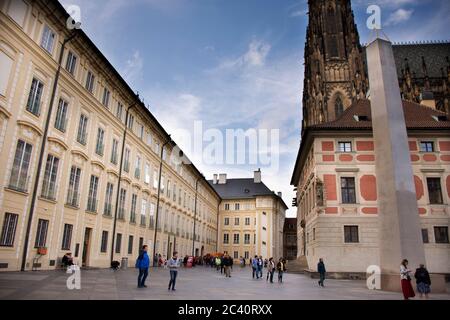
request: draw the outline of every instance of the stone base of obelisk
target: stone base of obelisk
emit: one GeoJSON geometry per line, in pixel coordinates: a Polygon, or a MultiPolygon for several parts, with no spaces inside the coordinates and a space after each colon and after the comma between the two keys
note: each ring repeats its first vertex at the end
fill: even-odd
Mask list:
{"type": "MultiPolygon", "coordinates": [[[[381,290],[387,291],[400,292],[402,291],[401,286],[400,274],[381,274],[381,290]]],[[[447,287],[445,279],[445,275],[441,274],[430,274],[431,280],[431,294],[436,293],[447,293],[447,287]]],[[[416,286],[416,282],[413,276],[411,283],[416,294],[418,297],[418,292],[416,286]]]]}

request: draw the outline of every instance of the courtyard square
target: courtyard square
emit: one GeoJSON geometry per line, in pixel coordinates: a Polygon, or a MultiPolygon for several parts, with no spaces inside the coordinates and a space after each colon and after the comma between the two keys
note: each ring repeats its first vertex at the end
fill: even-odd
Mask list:
{"type": "MultiPolygon", "coordinates": [[[[62,271],[44,271],[21,273],[16,272],[0,274],[0,299],[27,300],[177,300],[332,300],[402,300],[401,293],[368,290],[365,286],[365,281],[351,280],[326,280],[324,289],[317,286],[317,280],[304,275],[286,273],[282,284],[277,283],[276,278],[273,284],[267,283],[264,276],[261,280],[251,279],[251,268],[234,267],[231,278],[226,278],[214,269],[209,267],[199,266],[191,269],[180,269],[175,292],[168,291],[169,271],[163,268],[151,268],[149,277],[146,283],[148,288],[138,289],[136,283],[137,273],[136,269],[119,270],[115,272],[109,269],[93,269],[81,271],[81,290],[69,290],[66,286],[66,281],[70,275],[62,271]]],[[[431,300],[450,300],[450,293],[445,294],[431,294],[431,300]]]]}

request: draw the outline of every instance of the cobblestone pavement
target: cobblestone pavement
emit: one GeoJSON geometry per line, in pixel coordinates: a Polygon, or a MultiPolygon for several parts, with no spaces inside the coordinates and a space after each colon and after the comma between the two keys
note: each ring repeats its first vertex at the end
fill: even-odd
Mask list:
{"type": "MultiPolygon", "coordinates": [[[[401,293],[368,290],[365,286],[365,281],[349,280],[326,280],[324,289],[319,287],[316,280],[303,275],[285,273],[283,284],[275,283],[271,284],[266,282],[265,278],[260,280],[252,279],[250,268],[235,267],[231,278],[227,278],[209,267],[198,266],[192,269],[181,269],[178,275],[177,284],[175,293],[167,290],[169,271],[162,268],[151,269],[147,283],[148,288],[137,289],[137,270],[133,269],[114,271],[107,269],[101,269],[81,270],[81,290],[68,290],[66,281],[70,275],[62,271],[49,271],[0,273],[0,299],[61,300],[79,299],[110,300],[156,299],[175,300],[239,300],[243,299],[254,300],[294,300],[299,299],[304,300],[313,299],[326,300],[330,299],[351,300],[389,300],[402,299],[401,293]]],[[[432,294],[430,299],[441,299],[450,300],[450,293],[445,294],[432,294]]]]}

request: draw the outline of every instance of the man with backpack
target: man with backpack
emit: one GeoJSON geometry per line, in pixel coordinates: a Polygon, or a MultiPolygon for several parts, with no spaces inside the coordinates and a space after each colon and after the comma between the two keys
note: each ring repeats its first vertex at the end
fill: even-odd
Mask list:
{"type": "Polygon", "coordinates": [[[145,282],[148,275],[148,270],[150,265],[150,261],[149,257],[147,253],[148,247],[149,246],[145,245],[142,248],[136,261],[135,267],[139,269],[138,282],[138,288],[146,288],[145,282]]]}

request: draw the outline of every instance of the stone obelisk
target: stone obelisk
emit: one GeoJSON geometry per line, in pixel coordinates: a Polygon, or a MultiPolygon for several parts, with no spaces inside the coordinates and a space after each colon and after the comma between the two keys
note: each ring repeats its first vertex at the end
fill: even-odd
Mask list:
{"type": "Polygon", "coordinates": [[[416,195],[405,121],[395,62],[391,42],[379,38],[369,44],[367,48],[367,54],[373,134],[376,154],[375,166],[376,170],[379,213],[379,249],[381,273],[381,289],[396,291],[400,290],[400,264],[402,259],[408,259],[410,269],[415,270],[421,263],[425,264],[425,254],[422,240],[416,195]]]}

